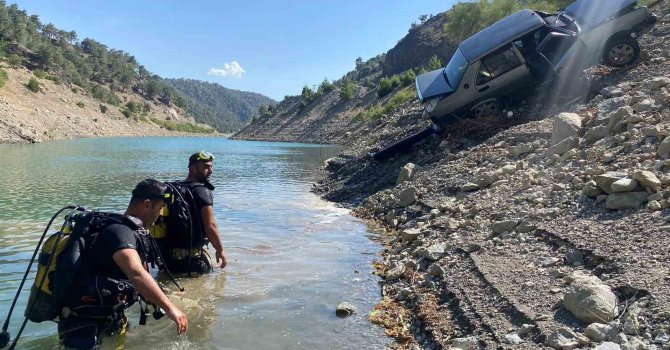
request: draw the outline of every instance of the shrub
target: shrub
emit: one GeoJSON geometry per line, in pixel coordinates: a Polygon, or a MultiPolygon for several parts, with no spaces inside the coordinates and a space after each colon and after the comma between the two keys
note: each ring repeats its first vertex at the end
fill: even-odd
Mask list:
{"type": "Polygon", "coordinates": [[[412,69],[409,69],[401,74],[400,77],[400,81],[401,79],[402,86],[408,86],[414,83],[416,78],[416,75],[412,69]]]}
{"type": "Polygon", "coordinates": [[[352,82],[347,82],[342,88],[340,92],[340,98],[346,101],[350,101],[351,100],[355,97],[356,89],[356,84],[352,82]]]}
{"type": "Polygon", "coordinates": [[[44,79],[48,76],[48,73],[45,72],[40,70],[38,70],[33,73],[37,78],[44,79]]]}
{"type": "Polygon", "coordinates": [[[126,108],[122,110],[122,114],[127,118],[131,118],[133,114],[129,109],[126,108]]]}
{"type": "Polygon", "coordinates": [[[375,120],[380,118],[384,115],[389,113],[395,110],[402,104],[408,101],[417,97],[415,89],[406,89],[399,92],[394,96],[384,105],[376,105],[360,113],[357,117],[367,120],[375,120]]]}
{"type": "Polygon", "coordinates": [[[150,118],[151,121],[163,128],[173,131],[187,132],[194,133],[213,133],[215,130],[211,128],[204,126],[194,124],[190,123],[181,123],[173,121],[166,120],[162,120],[155,118],[150,118]]]}
{"type": "Polygon", "coordinates": [[[305,85],[302,90],[301,95],[303,99],[309,102],[311,102],[314,97],[315,99],[315,93],[311,88],[306,85],[305,85]]]}
{"type": "Polygon", "coordinates": [[[106,105],[100,104],[99,107],[102,114],[103,112],[103,114],[107,112],[108,111],[108,107],[106,105]]]}
{"type": "Polygon", "coordinates": [[[379,88],[377,92],[378,97],[382,97],[386,95],[391,92],[394,88],[402,84],[399,76],[395,75],[390,78],[385,77],[381,79],[379,88]]]}
{"type": "Polygon", "coordinates": [[[336,86],[331,82],[328,81],[328,79],[324,79],[324,80],[320,85],[317,93],[318,95],[322,95],[325,93],[326,93],[330,92],[334,90],[336,86]]]}
{"type": "Polygon", "coordinates": [[[78,107],[83,108],[85,107],[85,105],[82,101],[78,101],[76,104],[78,107]]]}
{"type": "Polygon", "coordinates": [[[29,82],[26,85],[27,88],[31,91],[35,93],[39,91],[40,91],[40,84],[38,80],[34,78],[30,78],[29,82]]]}
{"type": "Polygon", "coordinates": [[[22,56],[13,53],[13,54],[8,55],[6,58],[7,63],[14,67],[17,67],[23,65],[23,62],[24,60],[22,56]]]}
{"type": "Polygon", "coordinates": [[[439,57],[436,56],[438,55],[433,55],[425,67],[426,71],[431,71],[439,69],[443,67],[443,63],[439,57]]]}
{"type": "Polygon", "coordinates": [[[0,88],[2,88],[6,83],[8,79],[8,76],[6,71],[2,69],[0,69],[0,88]]]}

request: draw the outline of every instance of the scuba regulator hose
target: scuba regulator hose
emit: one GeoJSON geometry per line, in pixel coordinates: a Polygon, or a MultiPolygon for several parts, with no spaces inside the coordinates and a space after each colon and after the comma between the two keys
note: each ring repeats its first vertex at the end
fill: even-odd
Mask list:
{"type": "MultiPolygon", "coordinates": [[[[68,217],[77,210],[84,210],[79,206],[73,206],[72,205],[64,207],[55,213],[45,228],[43,233],[39,240],[37,245],[26,270],[16,293],[4,324],[0,333],[0,349],[6,347],[9,342],[11,337],[9,332],[7,331],[13,310],[16,305],[19,296],[36,257],[47,233],[55,219],[63,212],[69,209],[72,210],[66,215],[68,217]]],[[[9,349],[11,350],[15,348],[22,332],[27,324],[28,318],[26,317],[23,322],[16,337],[11,345],[9,349]]],[[[39,286],[39,290],[43,287],[47,274],[45,273],[42,277],[39,286]]],[[[53,251],[47,264],[50,266],[53,258],[53,251]]],[[[60,232],[62,232],[67,223],[66,219],[61,228],[60,232]]],[[[34,305],[34,301],[26,308],[31,309],[34,305]]],[[[54,251],[56,249],[57,243],[54,247],[54,251]]]]}

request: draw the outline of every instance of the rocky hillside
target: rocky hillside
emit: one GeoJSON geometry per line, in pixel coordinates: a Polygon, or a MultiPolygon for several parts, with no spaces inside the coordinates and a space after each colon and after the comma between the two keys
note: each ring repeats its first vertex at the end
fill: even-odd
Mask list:
{"type": "MultiPolygon", "coordinates": [[[[149,104],[150,111],[146,115],[124,115],[121,109],[102,102],[79,89],[74,89],[47,79],[39,79],[30,71],[23,68],[16,69],[0,62],[0,67],[9,75],[6,83],[0,90],[0,142],[7,143],[28,142],[32,143],[51,140],[83,137],[110,136],[172,135],[177,133],[166,129],[164,124],[160,125],[147,117],[161,121],[170,120],[185,123],[194,123],[193,117],[187,117],[181,109],[156,102],[149,104]],[[26,86],[31,78],[39,81],[40,87],[38,92],[32,92],[26,86]]],[[[140,96],[130,93],[120,95],[124,105],[131,101],[143,106],[146,101],[140,96]]]]}
{"type": "Polygon", "coordinates": [[[444,63],[448,60],[457,46],[447,37],[443,35],[443,28],[447,17],[445,13],[428,18],[425,22],[410,29],[408,34],[393,48],[385,54],[371,59],[366,62],[358,62],[355,70],[347,73],[343,78],[335,82],[336,88],[313,99],[297,96],[288,97],[275,106],[265,115],[261,115],[234,135],[235,139],[281,141],[339,144],[344,144],[357,139],[357,134],[365,132],[372,120],[358,117],[361,112],[387,105],[397,95],[403,92],[402,86],[396,87],[389,93],[380,97],[378,93],[381,77],[390,77],[413,69],[417,72],[428,65],[430,60],[440,58],[444,63]],[[355,85],[351,98],[344,98],[343,91],[346,82],[355,85]]]}
{"type": "Polygon", "coordinates": [[[417,104],[411,102],[377,123],[366,125],[367,132],[352,130],[347,149],[341,155],[325,162],[326,178],[314,188],[318,194],[353,208],[356,214],[386,229],[389,241],[377,266],[382,280],[383,301],[370,317],[396,339],[392,347],[407,349],[670,349],[670,74],[670,17],[668,0],[654,8],[661,22],[640,40],[645,54],[636,66],[620,70],[597,67],[589,72],[593,84],[588,103],[546,107],[539,98],[522,105],[511,120],[470,120],[414,146],[411,151],[382,163],[371,160],[366,153],[427,125],[417,104]]]}

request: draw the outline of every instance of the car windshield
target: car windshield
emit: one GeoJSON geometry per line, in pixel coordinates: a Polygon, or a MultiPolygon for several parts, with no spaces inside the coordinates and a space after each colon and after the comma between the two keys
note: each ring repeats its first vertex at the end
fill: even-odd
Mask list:
{"type": "Polygon", "coordinates": [[[468,65],[468,63],[465,57],[462,53],[460,49],[455,51],[455,52],[447,65],[444,70],[444,75],[446,79],[448,84],[455,90],[459,84],[468,65]]]}

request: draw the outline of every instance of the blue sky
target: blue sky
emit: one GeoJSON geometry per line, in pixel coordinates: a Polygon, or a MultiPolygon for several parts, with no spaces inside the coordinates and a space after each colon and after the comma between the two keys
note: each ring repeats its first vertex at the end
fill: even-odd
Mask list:
{"type": "Polygon", "coordinates": [[[7,0],[8,4],[15,2],[29,13],[38,15],[42,23],[52,23],[62,30],[75,30],[80,40],[88,36],[110,47],[125,51],[133,55],[152,72],[168,78],[190,78],[215,82],[232,89],[259,92],[280,101],[286,95],[299,94],[304,85],[318,85],[324,78],[337,79],[354,68],[356,57],[366,60],[390,49],[406,34],[411,24],[422,14],[435,14],[448,10],[456,0],[432,0],[410,1],[404,0],[280,1],[213,1],[209,0],[177,1],[120,0],[110,1],[88,0],[7,0]]]}

